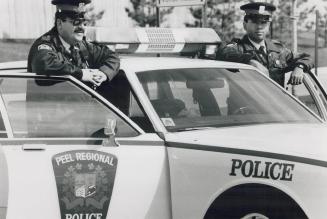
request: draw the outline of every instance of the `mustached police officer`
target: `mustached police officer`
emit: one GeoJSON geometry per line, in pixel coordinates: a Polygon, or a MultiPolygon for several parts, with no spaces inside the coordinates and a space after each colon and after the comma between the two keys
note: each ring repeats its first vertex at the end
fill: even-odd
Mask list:
{"type": "Polygon", "coordinates": [[[245,63],[254,65],[262,71],[269,74],[270,79],[271,78],[279,84],[284,87],[285,73],[292,71],[291,77],[289,83],[293,85],[301,84],[303,79],[304,72],[309,70],[313,67],[313,63],[308,54],[301,54],[295,57],[293,53],[279,42],[278,41],[266,39],[266,34],[268,33],[271,21],[272,13],[277,9],[274,5],[262,2],[253,2],[241,6],[240,9],[245,11],[245,15],[243,24],[246,34],[242,39],[233,39],[232,42],[222,47],[217,51],[216,58],[220,60],[245,63]]]}
{"type": "Polygon", "coordinates": [[[105,46],[92,43],[86,41],[84,36],[86,23],[85,14],[85,5],[91,2],[91,0],[52,0],[52,4],[56,5],[57,10],[55,14],[55,26],[49,31],[35,41],[30,50],[28,57],[28,71],[45,75],[71,75],[81,80],[90,86],[96,87],[103,83],[111,80],[117,73],[119,69],[120,62],[118,57],[115,53],[105,46]]]}

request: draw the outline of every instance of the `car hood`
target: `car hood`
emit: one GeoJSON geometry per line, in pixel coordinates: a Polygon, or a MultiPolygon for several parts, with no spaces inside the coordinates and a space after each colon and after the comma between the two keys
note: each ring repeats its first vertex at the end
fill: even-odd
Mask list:
{"type": "Polygon", "coordinates": [[[238,153],[242,154],[246,151],[251,152],[265,152],[268,157],[271,154],[278,154],[287,155],[325,161],[327,161],[327,124],[272,124],[270,125],[259,125],[222,128],[214,128],[202,130],[187,131],[175,133],[169,133],[165,136],[166,144],[170,147],[174,147],[187,148],[201,150],[204,148],[207,150],[219,151],[229,153],[238,153]]]}

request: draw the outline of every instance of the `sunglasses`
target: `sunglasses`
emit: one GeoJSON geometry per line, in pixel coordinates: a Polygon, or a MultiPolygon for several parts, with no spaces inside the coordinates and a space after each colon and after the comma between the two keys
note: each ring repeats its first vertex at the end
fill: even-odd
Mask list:
{"type": "Polygon", "coordinates": [[[80,26],[81,24],[85,26],[89,23],[88,22],[86,19],[77,18],[79,19],[72,19],[74,20],[70,19],[63,19],[64,23],[65,22],[67,21],[75,26],[80,26]]]}

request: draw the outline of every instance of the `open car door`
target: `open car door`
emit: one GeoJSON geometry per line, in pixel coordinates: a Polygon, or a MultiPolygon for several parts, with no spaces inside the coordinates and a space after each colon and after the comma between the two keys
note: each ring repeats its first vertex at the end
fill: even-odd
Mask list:
{"type": "Polygon", "coordinates": [[[305,74],[303,83],[299,85],[292,85],[288,84],[289,79],[291,74],[291,72],[290,72],[285,75],[285,88],[289,93],[293,95],[297,98],[309,108],[324,120],[327,121],[327,97],[326,92],[321,85],[314,74],[311,72],[305,74]]]}
{"type": "Polygon", "coordinates": [[[7,164],[0,168],[1,180],[0,199],[1,209],[0,218],[13,219],[42,219],[46,218],[79,219],[132,218],[170,218],[170,203],[168,181],[168,165],[164,143],[156,134],[146,134],[132,122],[104,99],[75,79],[26,76],[1,76],[1,101],[2,129],[0,141],[1,146],[0,155],[0,164],[7,164]]]}

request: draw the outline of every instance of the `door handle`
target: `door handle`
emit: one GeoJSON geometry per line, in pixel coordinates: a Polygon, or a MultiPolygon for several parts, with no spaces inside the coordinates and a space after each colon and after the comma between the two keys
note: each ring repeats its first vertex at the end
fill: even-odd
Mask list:
{"type": "Polygon", "coordinates": [[[22,147],[23,150],[30,151],[42,151],[46,149],[46,144],[23,144],[22,147]]]}

